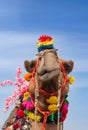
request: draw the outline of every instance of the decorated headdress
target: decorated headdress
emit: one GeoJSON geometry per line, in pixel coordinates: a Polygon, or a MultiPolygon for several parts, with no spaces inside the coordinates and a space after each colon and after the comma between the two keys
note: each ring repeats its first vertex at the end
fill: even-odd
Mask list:
{"type": "Polygon", "coordinates": [[[38,48],[38,52],[39,52],[45,49],[54,49],[54,45],[53,47],[54,42],[53,38],[49,36],[44,35],[40,36],[40,38],[38,40],[37,46],[38,48]]]}

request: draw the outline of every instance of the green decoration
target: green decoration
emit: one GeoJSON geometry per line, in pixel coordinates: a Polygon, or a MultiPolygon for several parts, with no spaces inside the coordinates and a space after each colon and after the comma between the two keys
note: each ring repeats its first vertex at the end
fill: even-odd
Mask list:
{"type": "Polygon", "coordinates": [[[54,120],[54,113],[52,113],[51,118],[52,123],[54,120]]]}
{"type": "Polygon", "coordinates": [[[25,110],[25,115],[28,115],[29,111],[30,110],[25,110]]]}

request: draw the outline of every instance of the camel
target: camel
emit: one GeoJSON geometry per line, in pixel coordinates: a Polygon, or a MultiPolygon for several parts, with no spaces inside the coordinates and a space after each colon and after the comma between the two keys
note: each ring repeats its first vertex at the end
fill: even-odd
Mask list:
{"type": "MultiPolygon", "coordinates": [[[[6,129],[8,120],[9,121],[11,121],[13,120],[12,124],[17,121],[20,122],[24,121],[23,122],[25,123],[21,124],[21,127],[16,129],[17,130],[24,130],[22,129],[29,130],[62,130],[61,128],[61,124],[62,126],[64,120],[60,119],[60,110],[61,110],[66,98],[69,91],[69,81],[68,74],[72,71],[74,64],[75,63],[71,60],[65,60],[59,57],[57,53],[57,49],[52,48],[48,48],[38,52],[37,57],[37,58],[31,61],[25,60],[24,62],[24,66],[26,70],[30,75],[31,73],[31,78],[27,81],[29,81],[29,84],[28,91],[24,93],[29,94],[31,104],[30,111],[26,111],[29,112],[29,116],[26,115],[25,117],[13,119],[14,116],[16,112],[16,110],[19,110],[19,105],[13,110],[3,126],[3,129],[6,129]],[[34,114],[35,116],[32,115],[34,114]],[[23,124],[23,128],[22,126],[23,124]]],[[[24,102],[21,101],[21,104],[24,105],[24,102]]],[[[11,127],[13,129],[8,129],[11,130],[16,130],[11,127]]]]}
{"type": "MultiPolygon", "coordinates": [[[[61,103],[67,94],[69,90],[69,84],[68,80],[64,85],[64,80],[67,80],[67,73],[68,74],[72,71],[74,62],[70,60],[69,61],[65,60],[63,60],[57,56],[57,53],[55,49],[51,49],[53,50],[43,50],[42,52],[38,53],[38,59],[36,60],[32,60],[30,63],[27,59],[24,63],[25,67],[28,72],[33,72],[33,68],[34,68],[36,64],[36,71],[34,75],[34,79],[38,80],[37,81],[36,85],[39,87],[46,92],[51,94],[52,96],[54,92],[57,92],[61,89],[61,91],[61,95],[59,101],[61,103]],[[67,72],[64,78],[64,73],[63,71],[67,72]],[[61,88],[63,87],[63,89],[62,90],[61,88]],[[66,79],[64,79],[65,77],[66,79]]],[[[49,95],[44,94],[40,91],[38,92],[37,90],[38,96],[37,107],[41,109],[43,111],[48,111],[47,109],[47,105],[46,101],[48,97],[49,99],[49,95]]],[[[34,100],[35,96],[35,89],[34,85],[33,80],[30,80],[30,84],[29,87],[31,94],[34,100]]],[[[46,124],[46,129],[44,130],[57,130],[57,126],[58,128],[57,124],[55,124],[49,123],[51,124],[46,124]]],[[[42,123],[38,122],[36,126],[36,130],[42,130],[42,123]]],[[[32,122],[32,129],[30,130],[34,130],[35,125],[33,124],[36,122],[32,122]]],[[[55,95],[59,96],[58,94],[55,95]]],[[[58,129],[59,130],[59,127],[58,129]]]]}

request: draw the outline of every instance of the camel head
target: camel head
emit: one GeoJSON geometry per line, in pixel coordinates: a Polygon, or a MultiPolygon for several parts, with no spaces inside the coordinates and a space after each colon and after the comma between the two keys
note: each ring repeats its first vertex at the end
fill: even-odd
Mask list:
{"type": "Polygon", "coordinates": [[[31,61],[25,60],[24,63],[25,68],[29,73],[33,73],[34,69],[36,69],[36,71],[37,77],[40,82],[48,82],[52,81],[52,80],[57,78],[57,80],[62,78],[63,76],[63,74],[61,66],[62,64],[67,75],[71,72],[73,68],[73,63],[74,65],[73,61],[69,60],[68,62],[68,60],[64,60],[58,57],[57,52],[57,50],[55,49],[47,49],[45,50],[44,50],[38,53],[37,55],[37,59],[31,61]]]}

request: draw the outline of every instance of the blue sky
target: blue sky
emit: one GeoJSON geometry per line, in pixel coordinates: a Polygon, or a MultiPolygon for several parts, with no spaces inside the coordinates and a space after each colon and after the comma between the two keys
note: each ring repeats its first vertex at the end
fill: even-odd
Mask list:
{"type": "MultiPolygon", "coordinates": [[[[65,59],[71,59],[74,61],[75,65],[73,71],[70,75],[74,75],[75,77],[75,84],[70,87],[69,98],[70,103],[68,116],[65,122],[64,126],[64,130],[80,130],[87,129],[88,125],[88,110],[87,112],[88,104],[87,100],[88,96],[88,1],[86,0],[63,0],[63,2],[60,0],[50,0],[52,1],[46,0],[25,0],[27,1],[21,0],[0,0],[0,82],[1,82],[6,79],[10,79],[14,81],[15,79],[16,68],[20,66],[22,67],[23,71],[24,74],[25,72],[23,64],[24,60],[27,59],[31,60],[31,59],[35,58],[35,54],[37,53],[36,43],[39,36],[43,34],[49,35],[53,37],[55,42],[55,48],[58,48],[58,55],[65,59]]],[[[1,97],[0,104],[0,114],[2,118],[0,118],[0,124],[2,124],[5,120],[9,114],[10,109],[8,113],[4,114],[3,109],[4,111],[4,105],[6,97],[10,96],[15,88],[13,87],[7,86],[4,88],[0,88],[0,93],[1,97]]]]}

